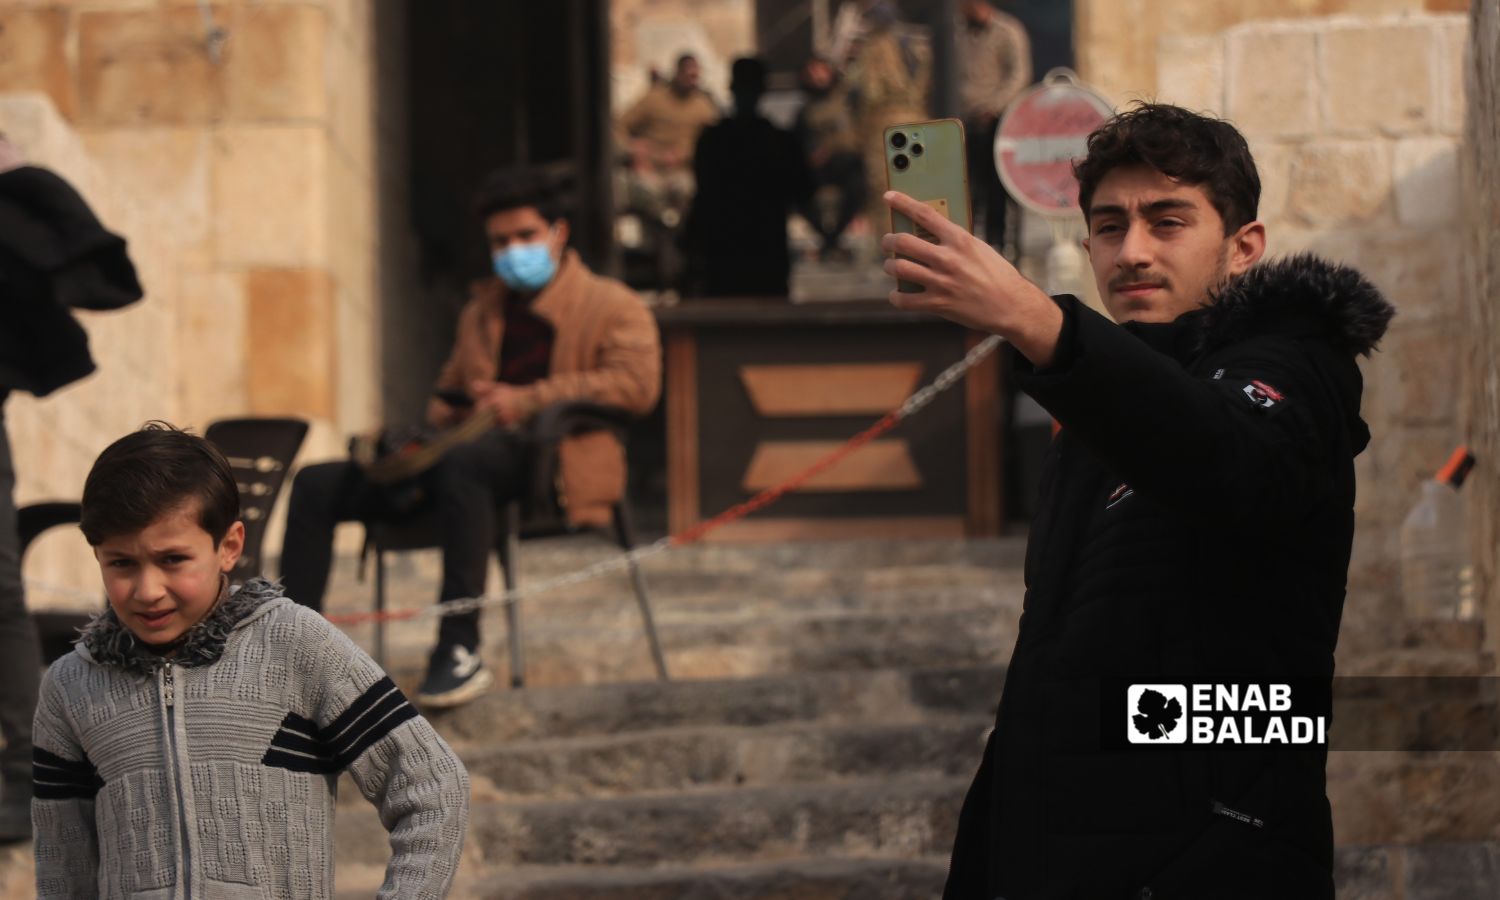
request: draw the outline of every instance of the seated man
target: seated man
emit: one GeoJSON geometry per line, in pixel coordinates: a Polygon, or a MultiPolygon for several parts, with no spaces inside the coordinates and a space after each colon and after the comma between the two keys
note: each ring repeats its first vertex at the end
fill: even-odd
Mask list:
{"type": "MultiPolygon", "coordinates": [[[[481,408],[493,413],[501,426],[451,450],[429,474],[444,557],[439,602],[484,594],[488,552],[495,544],[497,503],[529,492],[533,450],[524,425],[543,407],[563,401],[591,401],[643,415],[655,406],[661,385],[660,342],[654,318],[638,296],[617,281],[594,274],[567,245],[569,230],[562,190],[557,181],[534,170],[505,170],[492,175],[482,188],[478,204],[498,276],[478,282],[459,319],[453,349],[440,374],[426,414],[430,425],[452,426],[481,408]]],[[[335,523],[370,517],[378,508],[379,493],[348,461],[305,467],[293,481],[281,575],[288,595],[319,609],[327,581],[335,523]]],[[[568,438],[559,449],[559,496],[570,524],[608,523],[612,504],[623,494],[626,476],[623,449],[612,433],[598,432],[568,438]]],[[[493,680],[479,659],[479,613],[445,616],[417,701],[431,707],[456,706],[481,694],[493,680]]]]}

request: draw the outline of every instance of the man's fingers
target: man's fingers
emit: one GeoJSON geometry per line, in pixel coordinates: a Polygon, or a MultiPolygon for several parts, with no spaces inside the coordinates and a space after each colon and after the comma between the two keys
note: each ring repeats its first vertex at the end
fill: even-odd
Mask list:
{"type": "Polygon", "coordinates": [[[943,249],[939,246],[910,234],[902,233],[885,234],[881,241],[882,251],[908,257],[929,266],[937,265],[942,261],[943,249]]]}
{"type": "Polygon", "coordinates": [[[887,191],[884,196],[884,200],[890,208],[907,216],[938,238],[939,243],[945,243],[953,239],[956,234],[966,233],[934,208],[899,191],[887,191]]]}

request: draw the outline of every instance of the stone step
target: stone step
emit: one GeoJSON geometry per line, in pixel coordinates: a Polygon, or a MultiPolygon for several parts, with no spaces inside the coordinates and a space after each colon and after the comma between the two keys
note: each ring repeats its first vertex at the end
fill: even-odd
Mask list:
{"type": "MultiPolygon", "coordinates": [[[[915,667],[935,665],[995,665],[1007,658],[1015,642],[1017,617],[982,608],[886,613],[832,613],[721,622],[659,623],[659,632],[670,673],[676,678],[745,678],[775,673],[915,667]]],[[[533,628],[523,623],[527,656],[527,679],[540,684],[590,683],[649,678],[655,673],[640,624],[607,629],[533,628]]],[[[488,658],[497,666],[508,666],[503,630],[497,635],[492,628],[488,658]]]]}
{"type": "Polygon", "coordinates": [[[994,715],[1005,677],[1000,666],[978,666],[790,674],[724,681],[694,680],[653,681],[493,691],[458,709],[430,713],[429,719],[460,751],[521,741],[607,735],[671,728],[742,727],[797,723],[870,723],[917,720],[927,715],[994,715]]]}
{"type": "Polygon", "coordinates": [[[945,857],[922,860],[870,860],[824,859],[788,860],[770,863],[697,869],[615,868],[602,871],[582,867],[548,870],[515,869],[477,883],[469,896],[489,900],[735,900],[931,900],[940,894],[949,868],[945,857]]]}
{"type": "Polygon", "coordinates": [[[799,723],[775,727],[743,728],[720,727],[665,729],[619,735],[520,742],[491,748],[467,747],[461,753],[472,777],[487,779],[491,788],[509,798],[548,797],[599,797],[629,793],[711,789],[918,774],[973,775],[993,719],[986,715],[929,717],[917,721],[847,724],[799,723]]]}
{"type": "MultiPolygon", "coordinates": [[[[471,806],[468,840],[487,865],[657,865],[768,861],[811,857],[920,859],[943,855],[950,850],[958,812],[970,780],[969,776],[855,780],[831,784],[786,785],[696,793],[647,794],[608,798],[502,802],[479,792],[471,806]]],[[[340,863],[380,865],[389,855],[385,834],[372,808],[341,808],[336,827],[340,863]]]]}
{"type": "MultiPolygon", "coordinates": [[[[936,565],[844,572],[808,569],[770,570],[756,572],[660,571],[650,562],[642,568],[655,611],[662,618],[816,611],[891,610],[918,604],[928,608],[983,604],[1019,609],[1024,592],[1018,570],[936,565]]],[[[635,611],[635,601],[629,577],[617,571],[586,582],[539,593],[524,600],[527,616],[538,620],[591,621],[635,611]]],[[[423,609],[435,601],[440,574],[434,559],[431,565],[400,571],[393,565],[387,572],[387,605],[389,609],[423,609]]],[[[374,585],[335,578],[324,607],[331,613],[362,613],[374,607],[374,585]]],[[[522,589],[542,584],[549,577],[527,572],[520,582],[522,589]]],[[[500,590],[500,578],[492,573],[491,590],[500,590]]]]}

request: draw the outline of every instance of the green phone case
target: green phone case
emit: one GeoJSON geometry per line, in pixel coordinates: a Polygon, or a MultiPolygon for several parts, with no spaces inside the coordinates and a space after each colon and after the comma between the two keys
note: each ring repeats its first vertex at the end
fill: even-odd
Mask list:
{"type": "MultiPolygon", "coordinates": [[[[946,118],[892,126],[884,130],[883,141],[887,179],[890,188],[937,207],[952,221],[971,231],[972,224],[964,128],[958,119],[946,118]],[[897,165],[898,156],[906,161],[904,167],[897,165]]],[[[932,237],[916,227],[909,217],[891,210],[891,229],[893,233],[913,233],[930,241],[932,237]]],[[[898,280],[898,290],[910,293],[923,291],[920,285],[898,280]]]]}

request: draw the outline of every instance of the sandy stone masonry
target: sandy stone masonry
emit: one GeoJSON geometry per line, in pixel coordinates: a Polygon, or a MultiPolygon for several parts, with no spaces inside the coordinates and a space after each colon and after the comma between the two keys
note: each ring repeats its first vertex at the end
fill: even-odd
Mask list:
{"type": "MultiPolygon", "coordinates": [[[[107,441],[153,417],[200,428],[213,419],[241,415],[299,415],[315,424],[303,458],[340,456],[346,433],[369,426],[379,419],[382,362],[378,358],[382,283],[404,287],[401,277],[380,268],[400,251],[398,239],[383,253],[379,211],[405,190],[382,170],[380,147],[406,140],[404,133],[380,129],[379,85],[400,78],[400,69],[377,58],[375,6],[366,0],[214,3],[213,20],[227,35],[217,62],[208,53],[202,12],[192,0],[92,0],[88,3],[0,3],[0,127],[16,137],[29,157],[74,179],[111,228],[127,236],[147,290],[147,300],[116,316],[86,317],[101,373],[37,405],[24,397],[8,406],[20,477],[19,500],[76,496],[88,464],[107,441]]],[[[28,560],[29,577],[67,580],[76,566],[39,558],[28,560]]]]}

